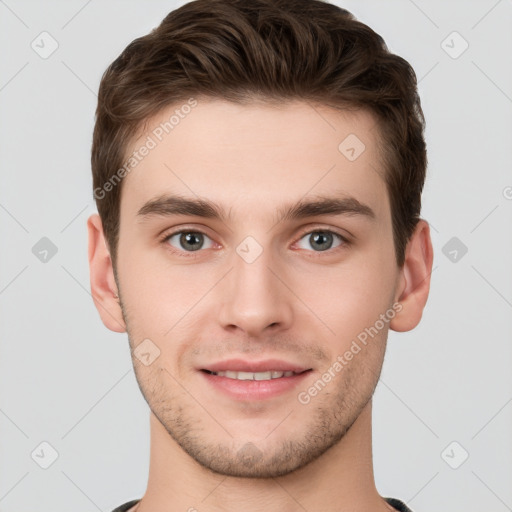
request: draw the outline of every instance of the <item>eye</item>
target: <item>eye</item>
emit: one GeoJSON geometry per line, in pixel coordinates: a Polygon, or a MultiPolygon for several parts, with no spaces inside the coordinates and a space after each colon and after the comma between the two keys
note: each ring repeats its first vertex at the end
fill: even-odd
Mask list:
{"type": "MultiPolygon", "coordinates": [[[[179,256],[191,256],[202,249],[211,249],[216,245],[205,233],[195,230],[183,230],[168,234],[160,241],[170,247],[171,251],[179,256]]],[[[350,241],[343,236],[333,231],[325,229],[318,229],[305,233],[296,243],[299,248],[309,250],[312,248],[314,252],[323,252],[340,248],[350,245],[350,241]]]]}
{"type": "Polygon", "coordinates": [[[168,235],[161,241],[168,244],[178,251],[193,252],[203,249],[212,248],[213,244],[212,240],[204,233],[197,231],[191,231],[183,230],[185,231],[179,231],[168,235]]]}
{"type": "Polygon", "coordinates": [[[322,252],[345,245],[348,245],[348,240],[339,234],[328,230],[314,230],[316,231],[311,231],[301,238],[298,243],[300,248],[304,249],[308,249],[310,248],[300,244],[305,239],[305,244],[309,244],[313,248],[315,252],[322,252]],[[338,239],[339,243],[333,247],[333,243],[338,239]]]}

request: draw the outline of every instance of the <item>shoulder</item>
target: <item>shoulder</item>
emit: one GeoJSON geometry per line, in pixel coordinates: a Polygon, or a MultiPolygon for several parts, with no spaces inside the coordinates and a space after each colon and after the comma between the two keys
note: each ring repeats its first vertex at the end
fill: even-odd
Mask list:
{"type": "Polygon", "coordinates": [[[118,507],[111,512],[127,512],[141,500],[132,500],[118,507]]]}
{"type": "Polygon", "coordinates": [[[399,512],[413,512],[405,503],[400,500],[395,498],[385,497],[384,496],[384,500],[395,509],[399,512]]]}

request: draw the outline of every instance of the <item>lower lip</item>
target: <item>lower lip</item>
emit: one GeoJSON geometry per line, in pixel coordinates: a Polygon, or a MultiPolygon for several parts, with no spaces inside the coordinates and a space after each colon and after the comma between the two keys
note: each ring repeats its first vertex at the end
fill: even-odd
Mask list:
{"type": "Polygon", "coordinates": [[[312,372],[309,370],[292,376],[266,380],[241,380],[215,375],[203,371],[199,371],[210,385],[237,400],[262,400],[271,398],[288,392],[293,389],[307,377],[312,372]]]}

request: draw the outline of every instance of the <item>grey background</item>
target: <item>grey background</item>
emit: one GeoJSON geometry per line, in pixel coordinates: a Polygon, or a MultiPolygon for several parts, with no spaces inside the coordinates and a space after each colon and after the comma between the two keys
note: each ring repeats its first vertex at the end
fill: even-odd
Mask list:
{"type": "MultiPolygon", "coordinates": [[[[144,493],[149,463],[148,407],[141,396],[133,372],[126,335],[112,333],[103,326],[90,298],[87,256],[86,219],[94,210],[89,160],[97,88],[104,69],[132,39],[148,32],[171,10],[184,2],[160,1],[52,1],[0,0],[0,41],[2,60],[0,79],[0,219],[2,235],[0,286],[0,511],[107,511],[144,493]],[[30,46],[45,30],[58,42],[58,49],[45,60],[30,46]],[[35,256],[47,246],[46,236],[58,251],[47,253],[45,263],[35,256]],[[51,462],[52,449],[41,442],[49,443],[59,456],[46,470],[40,466],[51,462]]],[[[511,357],[512,149],[512,1],[347,0],[339,3],[382,35],[392,50],[409,60],[416,70],[428,127],[429,172],[424,193],[423,217],[431,223],[435,257],[429,301],[420,326],[411,333],[391,333],[383,373],[374,398],[374,456],[377,488],[382,495],[402,498],[417,512],[440,510],[472,512],[512,510],[512,386],[511,357]],[[456,469],[461,462],[466,451],[470,457],[456,469]]]]}

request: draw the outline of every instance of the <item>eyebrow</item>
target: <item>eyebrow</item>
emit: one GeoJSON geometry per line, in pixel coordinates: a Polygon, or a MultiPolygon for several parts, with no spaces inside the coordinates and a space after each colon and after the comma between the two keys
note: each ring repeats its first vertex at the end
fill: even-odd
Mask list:
{"type": "MultiPolygon", "coordinates": [[[[376,219],[375,213],[369,206],[350,196],[342,197],[329,197],[319,196],[309,200],[301,200],[297,203],[278,209],[277,213],[281,221],[302,219],[315,216],[335,215],[360,216],[372,220],[376,219]]],[[[225,223],[230,217],[222,207],[208,200],[199,198],[188,198],[176,195],[164,195],[147,201],[139,210],[136,216],[142,220],[153,216],[162,217],[177,215],[194,216],[219,220],[225,223]]]]}

